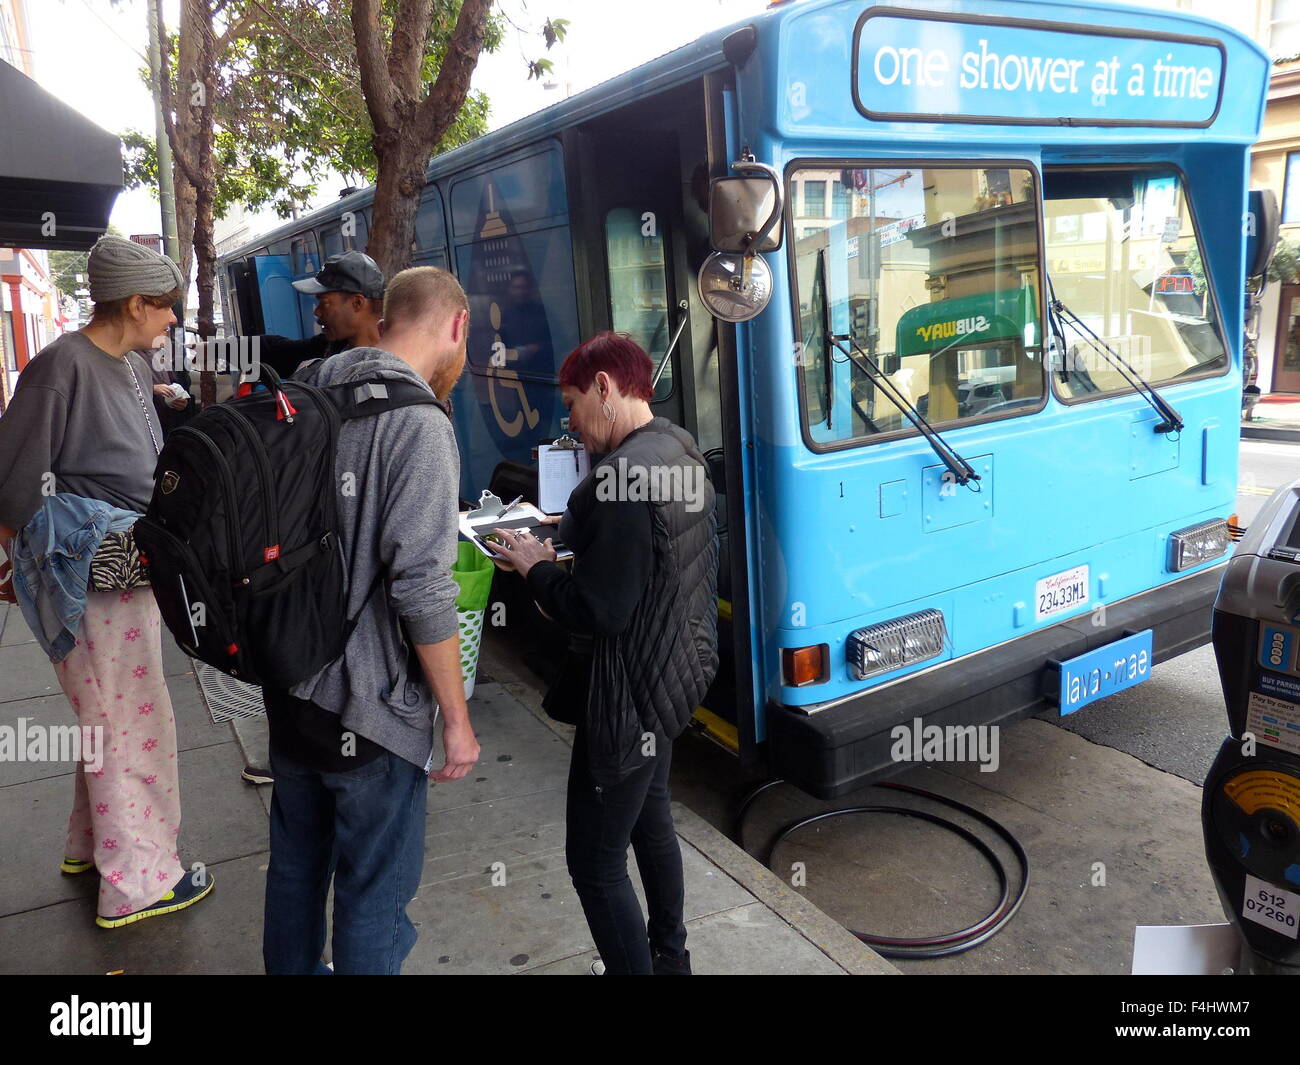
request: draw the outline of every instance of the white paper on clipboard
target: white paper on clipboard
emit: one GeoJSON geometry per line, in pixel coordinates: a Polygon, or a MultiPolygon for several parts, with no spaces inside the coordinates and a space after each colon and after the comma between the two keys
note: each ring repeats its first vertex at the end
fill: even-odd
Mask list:
{"type": "Polygon", "coordinates": [[[547,445],[538,445],[538,508],[548,514],[562,513],[566,508],[569,496],[573,490],[589,474],[589,458],[585,449],[547,445]]]}
{"type": "MultiPolygon", "coordinates": [[[[526,502],[521,502],[510,509],[503,518],[484,518],[478,510],[461,512],[458,519],[459,531],[464,539],[474,544],[479,551],[488,558],[496,558],[496,554],[479,542],[479,538],[488,535],[497,527],[515,530],[538,527],[545,515],[540,509],[526,502]]],[[[562,561],[572,558],[573,552],[565,546],[557,549],[557,559],[562,561]]],[[[491,510],[494,514],[501,504],[498,498],[490,495],[493,504],[491,510]]],[[[484,497],[489,497],[489,493],[483,493],[484,497]]]]}

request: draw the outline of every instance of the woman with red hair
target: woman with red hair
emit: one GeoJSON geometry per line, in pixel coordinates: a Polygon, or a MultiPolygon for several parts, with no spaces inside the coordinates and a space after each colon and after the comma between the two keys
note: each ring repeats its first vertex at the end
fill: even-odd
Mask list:
{"type": "Polygon", "coordinates": [[[717,671],[716,584],[718,549],[713,495],[706,464],[690,434],[650,411],[652,364],[645,352],[626,336],[603,332],[573,350],[562,365],[559,382],[571,425],[592,457],[592,472],[572,493],[558,527],[561,540],[575,551],[571,570],[556,563],[554,549],[528,534],[500,530],[500,555],[522,574],[539,606],[572,634],[569,655],[544,704],[552,717],[577,725],[568,785],[566,855],[570,872],[606,973],[689,975],[681,855],[671,814],[668,782],[673,741],[685,728],[717,671]],[[627,873],[626,851],[632,845],[649,905],[648,926],[627,873]]]}

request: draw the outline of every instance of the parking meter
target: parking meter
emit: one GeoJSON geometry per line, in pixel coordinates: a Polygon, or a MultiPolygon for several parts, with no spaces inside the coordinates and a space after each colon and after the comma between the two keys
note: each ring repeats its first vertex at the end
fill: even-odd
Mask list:
{"type": "Polygon", "coordinates": [[[1274,493],[1242,539],[1224,573],[1214,611],[1212,637],[1229,720],[1230,735],[1225,740],[1203,786],[1202,819],[1207,858],[1223,907],[1244,941],[1243,968],[1246,972],[1300,973],[1300,479],[1274,493]]]}

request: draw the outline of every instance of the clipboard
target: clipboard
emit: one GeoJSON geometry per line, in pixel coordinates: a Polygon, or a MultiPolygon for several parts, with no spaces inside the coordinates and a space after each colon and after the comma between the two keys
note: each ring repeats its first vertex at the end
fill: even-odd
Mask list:
{"type": "Polygon", "coordinates": [[[552,543],[560,561],[571,559],[574,553],[558,540],[558,525],[541,523],[546,514],[528,502],[517,503],[502,519],[501,514],[506,507],[502,500],[490,491],[485,490],[480,494],[479,506],[460,514],[458,525],[462,537],[472,543],[485,556],[496,561],[503,561],[486,544],[484,538],[495,529],[500,528],[515,531],[529,531],[540,540],[552,543]]]}
{"type": "Polygon", "coordinates": [[[581,444],[566,433],[552,444],[538,445],[538,501],[541,511],[550,514],[561,513],[566,509],[569,495],[589,474],[589,457],[581,444]]]}

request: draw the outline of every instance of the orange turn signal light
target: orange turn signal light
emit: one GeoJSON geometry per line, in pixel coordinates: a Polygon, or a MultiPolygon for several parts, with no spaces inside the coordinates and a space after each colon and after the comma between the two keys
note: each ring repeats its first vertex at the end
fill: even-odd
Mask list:
{"type": "Polygon", "coordinates": [[[783,679],[786,686],[799,687],[822,682],[828,679],[829,673],[828,667],[829,649],[827,643],[813,646],[798,648],[786,648],[782,649],[783,679]]]}

